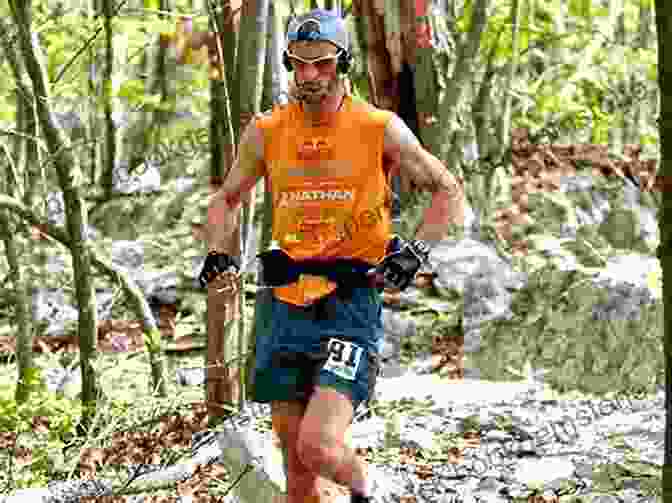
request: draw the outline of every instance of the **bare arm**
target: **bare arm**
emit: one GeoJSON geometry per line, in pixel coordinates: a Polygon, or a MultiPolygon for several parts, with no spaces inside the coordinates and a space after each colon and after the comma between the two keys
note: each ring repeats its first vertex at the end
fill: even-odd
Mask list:
{"type": "Polygon", "coordinates": [[[265,167],[263,159],[264,145],[262,132],[256,127],[254,119],[248,125],[241,136],[238,155],[230,171],[219,190],[210,197],[208,207],[208,220],[206,232],[209,250],[215,249],[233,256],[237,247],[232,238],[238,226],[241,200],[245,199],[251,190],[265,173],[265,167]]]}
{"type": "Polygon", "coordinates": [[[436,242],[444,239],[451,234],[451,230],[460,232],[464,226],[464,194],[463,187],[453,175],[448,171],[440,160],[424,149],[413,133],[399,117],[395,114],[386,127],[385,138],[385,155],[401,172],[406,173],[421,190],[432,192],[432,201],[430,207],[425,211],[423,219],[418,229],[415,237],[429,242],[436,242]]]}

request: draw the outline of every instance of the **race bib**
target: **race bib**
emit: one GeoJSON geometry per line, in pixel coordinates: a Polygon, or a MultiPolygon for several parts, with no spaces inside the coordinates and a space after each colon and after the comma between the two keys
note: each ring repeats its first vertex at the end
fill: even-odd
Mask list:
{"type": "Polygon", "coordinates": [[[347,380],[354,381],[357,374],[357,372],[364,349],[350,342],[333,338],[329,338],[328,345],[329,358],[322,368],[338,376],[347,380]]]}

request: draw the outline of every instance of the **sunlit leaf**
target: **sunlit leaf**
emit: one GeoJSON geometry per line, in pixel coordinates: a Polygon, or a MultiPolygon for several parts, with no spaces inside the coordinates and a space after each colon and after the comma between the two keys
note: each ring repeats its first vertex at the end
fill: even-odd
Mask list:
{"type": "Polygon", "coordinates": [[[137,101],[143,97],[145,89],[145,85],[143,81],[139,79],[129,79],[124,82],[120,85],[119,90],[117,96],[137,101]]]}

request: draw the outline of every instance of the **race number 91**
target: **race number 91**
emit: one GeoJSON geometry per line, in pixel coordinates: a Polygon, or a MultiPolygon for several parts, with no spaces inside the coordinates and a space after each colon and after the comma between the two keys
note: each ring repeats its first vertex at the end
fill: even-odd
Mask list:
{"type": "Polygon", "coordinates": [[[328,343],[329,358],[323,367],[323,369],[347,380],[354,381],[357,374],[358,369],[364,349],[357,345],[350,342],[334,338],[331,338],[328,343]]]}

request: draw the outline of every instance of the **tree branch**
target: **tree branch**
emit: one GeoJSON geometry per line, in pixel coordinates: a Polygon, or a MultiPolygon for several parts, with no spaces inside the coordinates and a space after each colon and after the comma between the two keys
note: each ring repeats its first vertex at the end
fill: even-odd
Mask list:
{"type": "MultiPolygon", "coordinates": [[[[145,331],[153,330],[158,328],[157,322],[143,293],[136,284],[123,269],[115,267],[108,259],[102,256],[90,241],[86,241],[85,246],[90,254],[93,265],[109,278],[112,282],[121,284],[122,288],[134,305],[136,314],[142,317],[145,331]]],[[[0,195],[0,209],[6,209],[38,228],[48,239],[55,241],[69,249],[71,248],[71,239],[66,229],[44,221],[30,209],[14,198],[4,195],[0,195]]]]}
{"type": "MultiPolygon", "coordinates": [[[[73,56],[63,67],[52,83],[52,84],[56,84],[75,61],[94,41],[100,33],[104,28],[104,26],[100,26],[96,31],[73,56]]],[[[114,12],[113,17],[117,15],[123,6],[129,0],[122,0],[118,5],[114,12]]]]}

